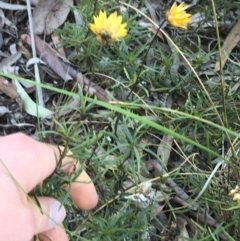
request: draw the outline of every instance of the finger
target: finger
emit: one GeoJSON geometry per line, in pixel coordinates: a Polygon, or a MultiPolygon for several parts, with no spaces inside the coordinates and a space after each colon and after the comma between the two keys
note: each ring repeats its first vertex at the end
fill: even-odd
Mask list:
{"type": "MultiPolygon", "coordinates": [[[[73,200],[77,206],[83,210],[89,210],[93,208],[97,205],[98,201],[98,196],[96,190],[92,181],[88,174],[84,171],[83,170],[73,183],[70,184],[70,193],[73,200]]],[[[65,171],[71,173],[73,170],[74,165],[66,165],[61,168],[65,171]]],[[[67,164],[70,158],[66,157],[66,162],[67,164]]],[[[76,169],[78,169],[80,164],[76,164],[76,169]]],[[[69,156],[71,156],[73,152],[69,151],[69,156]]],[[[65,189],[69,190],[69,186],[66,186],[65,189]]],[[[64,147],[60,147],[60,148],[63,152],[64,147]]]]}
{"type": "MultiPolygon", "coordinates": [[[[38,142],[23,134],[19,133],[18,134],[14,134],[4,137],[0,137],[0,158],[7,167],[11,174],[17,181],[22,188],[27,192],[31,191],[36,185],[40,183],[53,172],[60,157],[59,151],[56,147],[38,142]]],[[[97,205],[98,197],[95,188],[89,176],[83,171],[77,179],[71,186],[70,194],[72,195],[74,201],[78,207],[86,210],[90,209],[97,205]]],[[[63,169],[67,172],[71,172],[76,161],[69,157],[65,157],[63,160],[63,169]]],[[[7,172],[4,166],[3,167],[0,162],[0,168],[7,172]]]]}
{"type": "Polygon", "coordinates": [[[59,225],[64,219],[66,215],[66,213],[65,209],[61,204],[61,203],[53,198],[47,197],[38,197],[38,201],[40,205],[40,208],[38,204],[37,206],[33,201],[28,199],[27,206],[29,210],[32,215],[32,220],[30,220],[29,224],[33,226],[34,234],[36,234],[47,231],[59,225]]]}
{"type": "Polygon", "coordinates": [[[56,200],[52,198],[42,197],[38,198],[41,208],[40,208],[29,198],[27,202],[23,203],[20,199],[16,199],[16,196],[10,190],[10,196],[7,196],[6,201],[5,198],[1,204],[1,208],[7,212],[1,212],[0,221],[1,224],[4,225],[4,219],[8,225],[5,228],[1,226],[0,236],[0,240],[16,241],[16,240],[20,241],[31,240],[32,237],[40,232],[46,231],[59,225],[63,220],[66,214],[64,207],[56,200]],[[10,228],[9,225],[13,225],[13,228],[10,228]]]}
{"type": "MultiPolygon", "coordinates": [[[[27,136],[21,133],[17,133],[3,137],[0,137],[0,159],[5,165],[11,174],[17,181],[22,188],[27,192],[31,191],[36,185],[40,183],[53,172],[56,166],[57,161],[59,158],[60,154],[57,148],[38,142],[27,136]]],[[[4,172],[8,172],[4,166],[0,162],[0,167],[4,172]]]]}
{"type": "Polygon", "coordinates": [[[65,231],[64,230],[63,226],[59,227],[59,226],[56,227],[51,229],[38,235],[39,240],[42,241],[67,241],[69,240],[65,231]]]}
{"type": "Polygon", "coordinates": [[[93,208],[97,205],[98,201],[98,196],[94,186],[90,178],[87,174],[87,173],[83,171],[73,184],[72,182],[70,188],[70,193],[73,200],[77,206],[83,210],[89,210],[93,208]]]}

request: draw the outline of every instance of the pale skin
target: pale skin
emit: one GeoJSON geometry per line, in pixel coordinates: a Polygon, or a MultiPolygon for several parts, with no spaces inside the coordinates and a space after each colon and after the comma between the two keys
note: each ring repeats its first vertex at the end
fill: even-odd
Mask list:
{"type": "MultiPolygon", "coordinates": [[[[52,240],[53,241],[68,241],[68,237],[61,224],[65,216],[65,212],[64,208],[60,209],[56,208],[58,217],[56,221],[59,225],[49,219],[48,215],[52,216],[52,210],[50,213],[50,207],[57,207],[61,204],[54,199],[49,197],[37,197],[45,214],[42,214],[37,206],[30,200],[26,194],[32,191],[36,186],[44,181],[47,177],[53,173],[56,167],[56,159],[60,158],[59,148],[53,146],[38,142],[23,134],[18,133],[4,137],[0,137],[0,225],[0,240],[17,241],[27,241],[33,240],[33,235],[40,234],[38,238],[42,241],[52,240]]],[[[78,207],[83,210],[89,210],[95,207],[98,201],[98,196],[91,180],[87,173],[83,171],[78,178],[78,182],[72,183],[70,193],[73,200],[78,207]]],[[[76,160],[66,156],[63,160],[64,171],[71,172],[76,164],[76,160]]]]}

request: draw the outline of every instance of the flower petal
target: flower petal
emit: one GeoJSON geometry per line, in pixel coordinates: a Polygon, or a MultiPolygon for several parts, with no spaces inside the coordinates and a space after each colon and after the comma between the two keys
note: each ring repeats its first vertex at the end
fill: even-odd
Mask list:
{"type": "Polygon", "coordinates": [[[189,23],[191,23],[191,14],[186,13],[184,10],[185,10],[190,6],[186,5],[183,1],[179,6],[175,1],[174,3],[170,9],[166,13],[166,19],[169,24],[175,27],[179,27],[185,29],[187,29],[186,25],[189,23]]]}
{"type": "Polygon", "coordinates": [[[116,11],[111,14],[110,14],[108,18],[105,11],[100,11],[98,16],[94,16],[93,18],[94,22],[89,25],[91,30],[96,36],[97,40],[105,44],[106,43],[111,43],[116,41],[126,36],[127,34],[126,23],[122,23],[122,16],[120,15],[118,16],[116,11]]]}

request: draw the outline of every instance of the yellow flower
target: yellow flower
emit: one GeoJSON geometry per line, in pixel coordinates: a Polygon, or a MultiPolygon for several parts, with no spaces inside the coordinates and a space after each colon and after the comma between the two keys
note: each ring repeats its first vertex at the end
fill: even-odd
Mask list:
{"type": "Polygon", "coordinates": [[[191,18],[190,20],[191,14],[186,13],[184,10],[190,7],[183,2],[179,5],[175,2],[171,8],[171,9],[166,12],[166,19],[169,24],[175,27],[179,27],[185,29],[187,29],[186,25],[189,23],[191,23],[191,18]]]}
{"type": "Polygon", "coordinates": [[[126,36],[127,34],[126,23],[122,23],[122,16],[117,16],[117,12],[112,13],[108,18],[105,11],[100,11],[98,16],[94,16],[94,23],[90,24],[90,28],[92,31],[96,36],[97,40],[104,44],[112,43],[126,36]]]}

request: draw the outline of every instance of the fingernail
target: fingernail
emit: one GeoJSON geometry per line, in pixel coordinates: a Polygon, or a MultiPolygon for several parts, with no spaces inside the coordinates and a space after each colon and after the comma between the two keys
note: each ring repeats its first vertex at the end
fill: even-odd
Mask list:
{"type": "Polygon", "coordinates": [[[61,205],[61,203],[57,201],[54,201],[50,207],[50,214],[49,227],[51,227],[51,228],[56,226],[63,221],[66,215],[66,211],[63,205],[61,205]]]}

